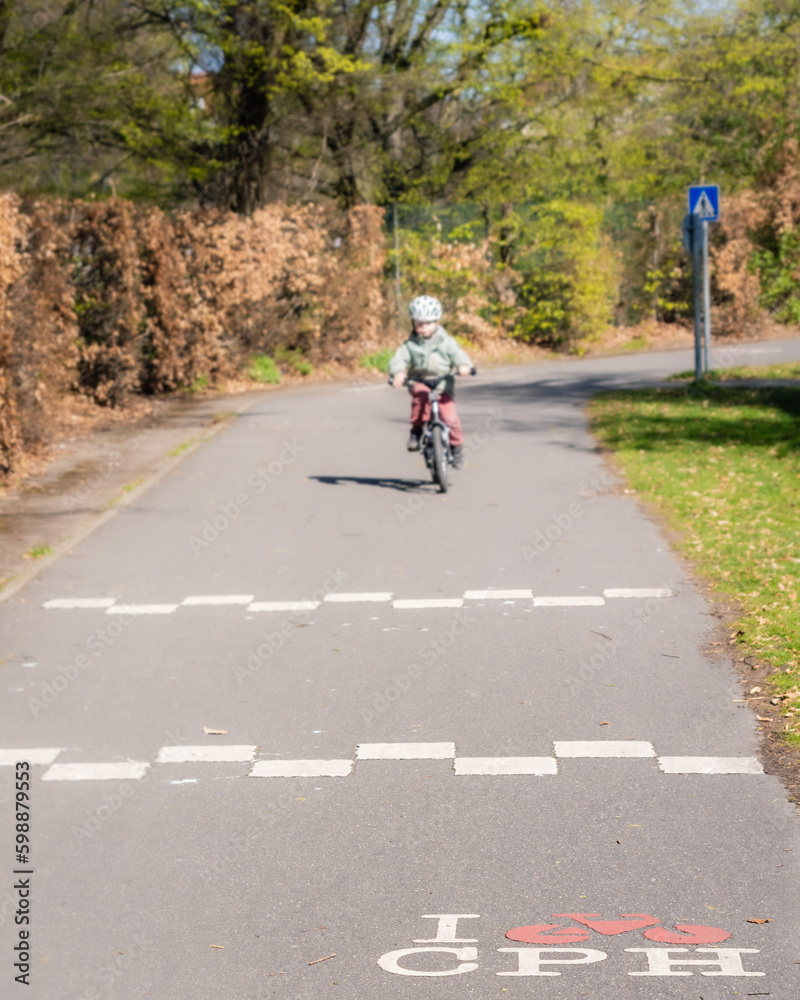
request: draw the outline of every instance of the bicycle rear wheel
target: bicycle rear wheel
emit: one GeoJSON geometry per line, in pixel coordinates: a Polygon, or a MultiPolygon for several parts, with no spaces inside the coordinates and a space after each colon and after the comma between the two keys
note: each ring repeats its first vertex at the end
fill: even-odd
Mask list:
{"type": "Polygon", "coordinates": [[[448,471],[447,452],[442,428],[439,426],[433,426],[432,431],[433,466],[432,469],[433,479],[439,486],[441,492],[447,492],[448,486],[448,471]]]}

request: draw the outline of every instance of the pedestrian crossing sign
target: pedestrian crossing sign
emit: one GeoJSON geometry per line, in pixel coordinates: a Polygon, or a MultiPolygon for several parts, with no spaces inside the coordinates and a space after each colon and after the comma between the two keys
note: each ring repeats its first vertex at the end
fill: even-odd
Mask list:
{"type": "Polygon", "coordinates": [[[690,186],[689,191],[689,214],[706,221],[717,221],[719,217],[719,185],[703,185],[701,186],[690,186]]]}

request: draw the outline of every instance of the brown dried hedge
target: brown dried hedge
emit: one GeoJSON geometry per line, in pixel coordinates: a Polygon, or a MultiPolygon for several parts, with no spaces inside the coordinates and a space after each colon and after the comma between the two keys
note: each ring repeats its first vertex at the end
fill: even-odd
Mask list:
{"type": "Polygon", "coordinates": [[[50,437],[54,414],[67,394],[80,393],[102,406],[120,406],[131,393],[157,394],[233,376],[254,353],[272,353],[279,347],[302,352],[311,363],[354,361],[361,343],[377,340],[386,317],[382,285],[384,250],[381,210],[365,205],[347,213],[315,206],[269,205],[249,217],[199,210],[170,215],[116,198],[101,202],[25,201],[13,193],[0,194],[0,475],[13,471],[23,453],[33,451],[50,437]]]}

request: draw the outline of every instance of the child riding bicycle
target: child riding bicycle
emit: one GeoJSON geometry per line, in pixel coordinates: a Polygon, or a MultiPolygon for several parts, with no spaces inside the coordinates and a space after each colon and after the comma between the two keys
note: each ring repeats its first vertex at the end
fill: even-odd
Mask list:
{"type": "MultiPolygon", "coordinates": [[[[463,434],[453,398],[454,388],[453,370],[460,375],[470,375],[471,361],[467,354],[439,323],[442,316],[442,304],[432,296],[418,296],[410,302],[409,311],[413,328],[411,335],[398,349],[389,363],[388,371],[394,388],[402,387],[406,378],[441,376],[445,388],[440,397],[440,416],[449,429],[454,465],[457,469],[463,467],[463,434]]],[[[408,385],[412,398],[410,422],[411,430],[407,445],[408,451],[419,451],[423,426],[430,416],[430,388],[412,380],[408,385]]]]}

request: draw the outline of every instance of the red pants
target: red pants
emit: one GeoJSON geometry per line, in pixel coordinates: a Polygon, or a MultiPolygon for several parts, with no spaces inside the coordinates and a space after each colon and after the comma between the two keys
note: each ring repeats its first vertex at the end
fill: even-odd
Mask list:
{"type": "MultiPolygon", "coordinates": [[[[450,430],[450,442],[453,447],[460,446],[463,442],[462,430],[453,399],[448,393],[442,393],[439,398],[439,413],[442,420],[450,430]]],[[[410,423],[415,427],[421,427],[430,417],[431,410],[430,401],[430,391],[427,387],[417,383],[413,386],[410,423]]]]}

